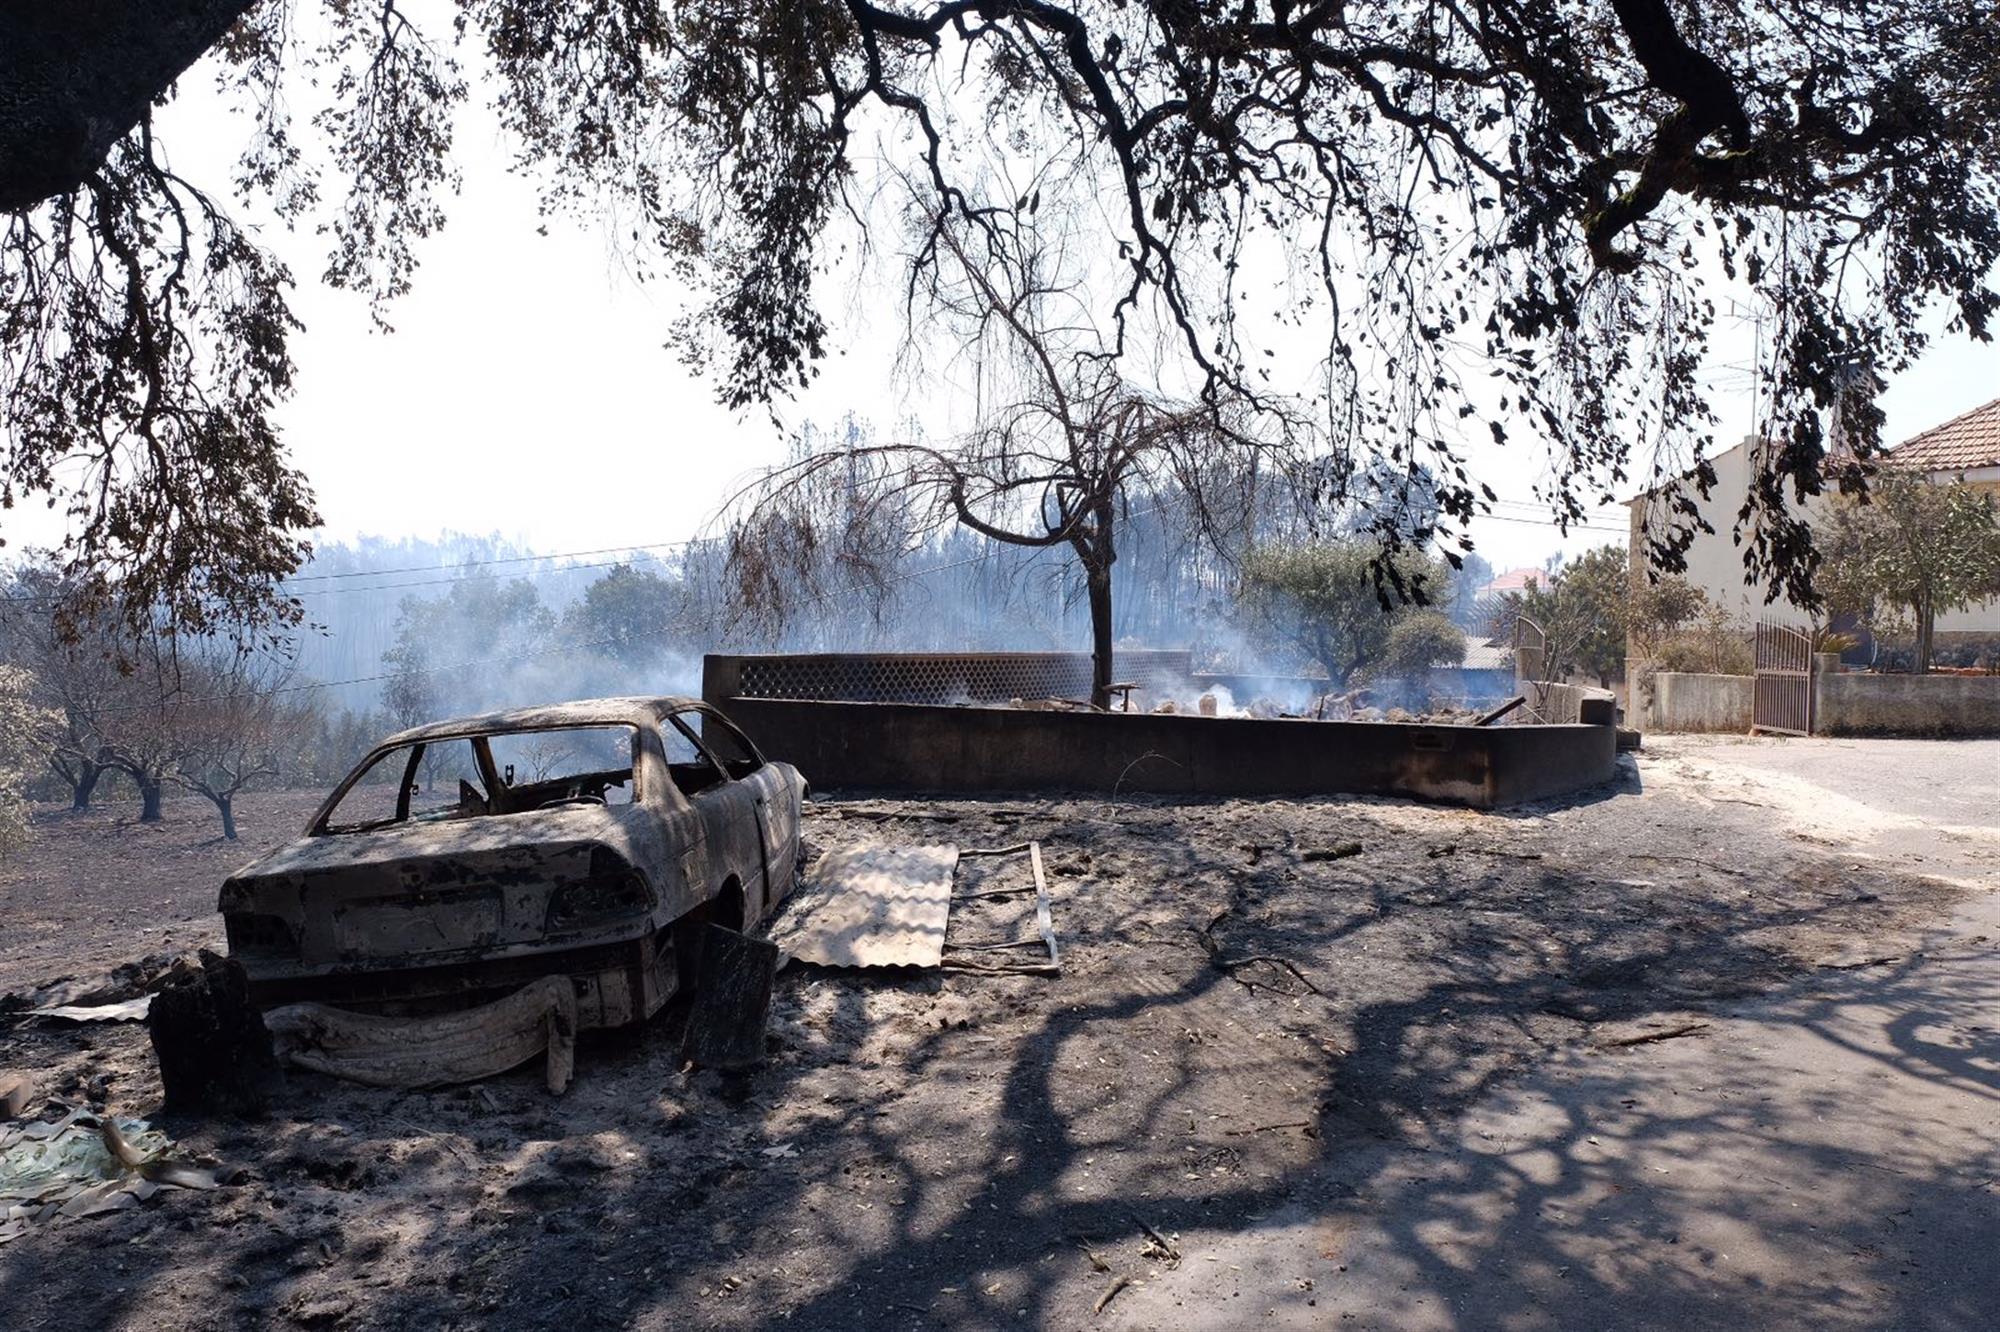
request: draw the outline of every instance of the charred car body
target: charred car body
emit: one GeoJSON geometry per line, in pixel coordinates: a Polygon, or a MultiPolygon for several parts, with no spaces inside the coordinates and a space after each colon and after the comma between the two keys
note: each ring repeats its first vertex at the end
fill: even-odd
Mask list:
{"type": "Polygon", "coordinates": [[[742,930],[757,922],[790,892],[797,876],[804,781],[790,764],[766,761],[742,733],[702,702],[682,698],[631,698],[578,702],[424,725],[389,737],[337,787],[300,838],[231,875],[219,897],[231,955],[243,963],[260,1006],[307,999],[361,1009],[414,1012],[476,1003],[552,974],[572,977],[581,1027],[643,1021],[676,992],[686,971],[694,928],[707,921],[742,930]]]}

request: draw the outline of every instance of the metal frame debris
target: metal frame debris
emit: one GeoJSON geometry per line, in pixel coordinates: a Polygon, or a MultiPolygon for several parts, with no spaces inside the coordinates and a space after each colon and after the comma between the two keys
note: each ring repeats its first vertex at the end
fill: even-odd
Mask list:
{"type": "Polygon", "coordinates": [[[1035,892],[1036,936],[988,943],[962,944],[945,943],[946,955],[939,965],[949,970],[1057,976],[1061,974],[1060,950],[1053,929],[1052,911],[1039,841],[1000,848],[962,850],[959,856],[1008,856],[1028,852],[1033,876],[1033,884],[952,896],[954,901],[1008,896],[1029,891],[1035,892]],[[1028,962],[991,962],[963,955],[1006,951],[1023,948],[1045,948],[1047,959],[1028,962]]]}

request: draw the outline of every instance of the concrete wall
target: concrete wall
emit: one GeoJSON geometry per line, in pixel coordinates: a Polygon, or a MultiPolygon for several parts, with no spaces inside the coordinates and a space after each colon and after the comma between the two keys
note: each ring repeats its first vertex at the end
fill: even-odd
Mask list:
{"type": "MultiPolygon", "coordinates": [[[[1884,675],[1860,673],[1822,673],[1816,678],[1815,731],[1824,734],[1935,736],[2000,735],[2000,676],[1884,675]]],[[[1656,672],[1652,677],[1652,693],[1641,718],[1642,730],[1748,733],[1753,723],[1754,677],[1656,672]]]]}
{"type": "Polygon", "coordinates": [[[1652,675],[1651,698],[1642,712],[1640,724],[1642,730],[1668,732],[1717,732],[1748,733],[1752,724],[1755,676],[1657,672],[1652,675]]]}
{"type": "Polygon", "coordinates": [[[911,704],[712,698],[768,755],[793,762],[816,788],[933,791],[1086,790],[1211,795],[1395,794],[1486,808],[1567,793],[1608,782],[1616,772],[1615,731],[1609,725],[1464,727],[1052,711],[911,704]]]}
{"type": "Polygon", "coordinates": [[[1527,707],[1532,709],[1541,722],[1551,724],[1575,724],[1581,722],[1607,722],[1615,711],[1616,699],[1611,691],[1556,682],[1518,680],[1515,691],[1527,696],[1527,707]],[[1592,709],[1594,699],[1598,709],[1610,704],[1611,713],[1592,709]]]}
{"type": "Polygon", "coordinates": [[[1819,677],[1816,730],[1829,734],[1883,734],[1945,736],[2000,735],[2000,676],[1884,675],[1846,673],[1819,677]]]}

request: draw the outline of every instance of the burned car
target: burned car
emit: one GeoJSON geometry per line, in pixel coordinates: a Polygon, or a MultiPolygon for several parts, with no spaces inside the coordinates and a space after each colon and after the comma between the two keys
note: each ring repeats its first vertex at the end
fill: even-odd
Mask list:
{"type": "Polygon", "coordinates": [[[232,874],[219,895],[230,954],[243,964],[260,1007],[307,999],[367,1011],[416,1013],[483,1002],[544,976],[567,975],[576,987],[579,1026],[612,1026],[645,1020],[676,992],[688,971],[695,928],[707,922],[745,930],[790,893],[798,873],[803,778],[787,763],[767,761],[738,729],[705,703],[685,698],[629,698],[575,702],[424,725],[389,737],[337,786],[300,838],[232,874]]]}

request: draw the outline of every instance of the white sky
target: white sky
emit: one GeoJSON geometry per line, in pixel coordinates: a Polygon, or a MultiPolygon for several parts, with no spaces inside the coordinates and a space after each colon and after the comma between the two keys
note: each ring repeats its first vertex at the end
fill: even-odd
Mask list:
{"type": "MultiPolygon", "coordinates": [[[[264,234],[301,280],[294,306],[308,329],[293,340],[299,391],[279,414],[292,457],[314,484],[325,526],[318,539],[498,532],[544,552],[655,544],[689,537],[706,525],[732,486],[781,456],[784,441],[762,412],[737,417],[714,404],[712,383],[690,373],[662,344],[686,294],[664,283],[640,290],[618,271],[602,234],[557,220],[540,236],[533,184],[509,174],[489,119],[470,106],[461,117],[458,158],[465,179],[444,233],[421,246],[415,290],[390,309],[395,334],[374,332],[362,299],[319,286],[325,240],[308,232],[264,234]]],[[[894,297],[828,300],[835,349],[813,391],[781,409],[787,420],[832,423],[850,409],[884,427],[912,413],[934,420],[949,383],[897,384],[892,360],[901,330],[894,297]]],[[[1889,383],[1887,439],[1898,441],[2000,394],[2000,350],[1958,338],[1937,345],[1919,367],[1889,383]]],[[[217,110],[199,73],[163,116],[159,134],[183,175],[219,188],[240,145],[242,122],[217,110]]],[[[1624,509],[1612,508],[1593,520],[1607,526],[1561,538],[1552,525],[1516,507],[1474,525],[1479,551],[1501,570],[1624,538],[1624,509]]],[[[1509,501],[1526,501],[1546,462],[1527,449],[1497,450],[1491,443],[1471,449],[1475,472],[1509,501]]],[[[1717,395],[1725,443],[1746,433],[1751,416],[1747,376],[1717,395]]],[[[9,515],[10,543],[49,539],[30,512],[9,515]]],[[[1740,349],[1723,359],[1749,360],[1747,327],[1729,334],[1740,349]]]]}

